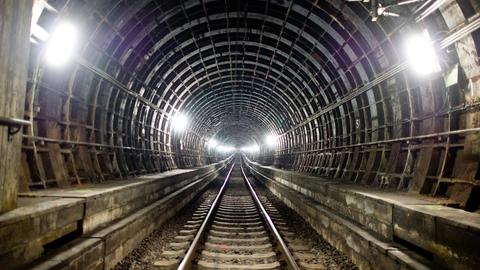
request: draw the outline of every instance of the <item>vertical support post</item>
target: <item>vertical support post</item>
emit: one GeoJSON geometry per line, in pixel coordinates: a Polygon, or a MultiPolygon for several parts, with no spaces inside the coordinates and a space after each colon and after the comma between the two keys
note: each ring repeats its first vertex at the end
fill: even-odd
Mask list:
{"type": "MultiPolygon", "coordinates": [[[[29,42],[33,1],[0,0],[0,117],[23,119],[29,54],[30,43],[29,42]]],[[[8,126],[0,126],[0,213],[2,213],[15,208],[17,203],[19,171],[21,168],[21,157],[22,131],[18,132],[9,139],[8,126]]]]}

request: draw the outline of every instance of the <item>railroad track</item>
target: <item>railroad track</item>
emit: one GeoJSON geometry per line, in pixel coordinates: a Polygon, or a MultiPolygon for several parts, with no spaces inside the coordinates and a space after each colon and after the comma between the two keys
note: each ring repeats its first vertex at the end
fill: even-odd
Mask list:
{"type": "Polygon", "coordinates": [[[294,231],[289,228],[282,216],[265,197],[259,197],[251,185],[240,163],[236,162],[230,169],[218,194],[207,198],[196,211],[187,223],[154,264],[156,269],[316,269],[326,269],[323,265],[315,263],[315,254],[308,245],[296,241],[294,231]]]}

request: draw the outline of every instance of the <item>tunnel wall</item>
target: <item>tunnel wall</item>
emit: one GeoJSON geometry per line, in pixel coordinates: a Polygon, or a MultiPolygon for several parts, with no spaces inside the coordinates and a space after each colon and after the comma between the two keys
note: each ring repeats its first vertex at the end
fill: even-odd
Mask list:
{"type": "Polygon", "coordinates": [[[42,191],[22,193],[20,199],[21,203],[19,207],[0,216],[0,264],[7,269],[111,269],[139,244],[145,238],[189,203],[223,172],[232,160],[227,159],[220,162],[194,169],[174,170],[167,173],[161,173],[132,178],[125,181],[110,181],[82,186],[75,189],[49,189],[42,191]]]}
{"type": "MultiPolygon", "coordinates": [[[[178,95],[167,91],[161,93],[155,88],[144,83],[148,70],[141,75],[135,73],[135,68],[142,64],[141,51],[132,50],[132,45],[119,32],[126,34],[129,30],[110,24],[111,20],[120,19],[120,14],[110,14],[108,18],[101,15],[111,1],[105,1],[98,6],[90,5],[83,1],[59,1],[52,3],[59,13],[43,11],[38,23],[49,28],[64,16],[78,23],[83,39],[87,40],[81,54],[84,58],[75,63],[70,63],[60,69],[50,68],[44,65],[42,54],[44,47],[33,45],[30,61],[25,117],[31,121],[32,125],[24,130],[22,163],[23,167],[20,187],[22,191],[52,187],[63,187],[91,182],[97,183],[110,179],[116,179],[180,168],[190,168],[204,165],[221,160],[201,151],[204,143],[195,133],[174,134],[171,128],[172,113],[179,105],[178,95]]],[[[128,11],[121,2],[115,11],[123,10],[122,20],[135,20],[135,14],[128,11]]],[[[138,32],[133,34],[145,34],[138,32]]]]}
{"type": "Polygon", "coordinates": [[[0,214],[16,207],[16,200],[18,192],[18,180],[20,169],[20,150],[22,142],[21,135],[22,124],[18,125],[18,121],[23,120],[23,107],[25,96],[25,92],[27,72],[29,30],[31,18],[31,3],[26,2],[1,1],[0,4],[0,214]]]}
{"type": "Polygon", "coordinates": [[[362,187],[334,182],[330,179],[318,177],[261,165],[247,160],[247,165],[252,175],[290,207],[302,216],[320,234],[331,244],[351,258],[360,269],[378,269],[379,265],[384,269],[476,269],[480,252],[475,247],[480,238],[480,220],[477,215],[460,210],[447,207],[433,201],[423,200],[416,196],[409,196],[403,193],[373,191],[362,187]]]}
{"type": "MultiPolygon", "coordinates": [[[[387,21],[367,25],[371,33],[365,44],[354,38],[366,54],[351,62],[352,68],[343,74],[347,77],[356,76],[353,69],[371,79],[362,83],[352,79],[344,80],[350,82],[349,92],[332,98],[332,102],[321,106],[288,130],[280,132],[276,150],[265,150],[255,159],[264,164],[334,179],[392,190],[406,191],[445,199],[445,204],[471,211],[479,210],[480,146],[478,101],[480,96],[480,36],[478,31],[463,37],[444,51],[439,51],[443,72],[429,78],[420,78],[407,69],[398,69],[401,65],[401,33],[389,33],[387,21]],[[449,79],[453,73],[454,81],[449,79]]],[[[478,3],[463,1],[448,1],[447,5],[442,5],[436,13],[421,25],[433,33],[441,30],[452,34],[475,17],[479,10],[478,3]]],[[[348,45],[337,53],[348,54],[348,45]]],[[[349,39],[348,44],[354,48],[349,39]]]]}
{"type": "MultiPolygon", "coordinates": [[[[49,31],[63,18],[75,22],[83,43],[78,45],[76,58],[60,69],[46,66],[41,59],[44,43],[32,44],[27,91],[25,119],[32,125],[24,130],[21,190],[62,186],[144,174],[178,168],[194,167],[217,161],[219,157],[207,149],[206,142],[213,137],[228,143],[245,144],[255,142],[261,144],[262,152],[256,159],[262,163],[341,180],[394,190],[408,191],[447,199],[446,204],[475,212],[480,205],[478,183],[480,178],[479,151],[478,98],[479,94],[478,31],[450,39],[477,20],[478,3],[472,0],[446,1],[428,17],[415,23],[408,23],[402,18],[384,17],[373,23],[367,4],[340,1],[227,1],[220,4],[214,1],[77,1],[59,0],[51,3],[57,12],[42,11],[38,24],[49,31]],[[418,78],[405,64],[404,41],[411,33],[427,28],[435,41],[442,71],[427,78],[418,78]],[[172,125],[175,114],[184,111],[192,120],[184,133],[173,132],[172,125]],[[262,141],[266,132],[277,136],[277,149],[265,149],[262,141]]],[[[412,14],[413,8],[406,7],[405,13],[412,14]]]]}

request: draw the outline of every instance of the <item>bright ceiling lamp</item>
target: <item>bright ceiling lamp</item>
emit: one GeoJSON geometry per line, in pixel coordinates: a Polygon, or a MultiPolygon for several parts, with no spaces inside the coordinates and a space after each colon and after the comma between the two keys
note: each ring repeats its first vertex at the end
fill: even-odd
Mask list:
{"type": "Polygon", "coordinates": [[[211,138],[208,142],[208,146],[209,148],[213,148],[217,146],[218,144],[218,142],[213,138],[211,138]]]}
{"type": "Polygon", "coordinates": [[[71,23],[63,22],[59,23],[53,32],[50,36],[45,53],[45,60],[49,65],[58,67],[63,65],[71,58],[74,51],[77,38],[77,33],[75,28],[71,23]]]}
{"type": "Polygon", "coordinates": [[[185,114],[181,113],[177,113],[173,118],[172,121],[172,125],[174,130],[178,132],[184,131],[187,127],[188,125],[188,118],[185,114]]]}
{"type": "Polygon", "coordinates": [[[408,62],[410,67],[418,74],[423,76],[434,73],[440,71],[440,67],[438,61],[434,46],[433,47],[432,41],[426,29],[423,33],[412,36],[407,40],[406,45],[406,53],[408,62]]]}
{"type": "Polygon", "coordinates": [[[267,135],[265,138],[265,144],[270,147],[275,147],[277,143],[277,139],[276,136],[272,135],[267,135]]]}
{"type": "Polygon", "coordinates": [[[248,153],[254,153],[259,152],[260,149],[258,145],[256,144],[252,144],[254,145],[246,146],[241,148],[241,151],[248,153]]]}

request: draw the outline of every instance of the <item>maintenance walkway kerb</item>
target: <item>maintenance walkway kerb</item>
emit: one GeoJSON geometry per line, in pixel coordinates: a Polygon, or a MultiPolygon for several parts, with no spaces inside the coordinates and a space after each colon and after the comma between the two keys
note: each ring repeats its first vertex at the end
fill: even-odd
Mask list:
{"type": "Polygon", "coordinates": [[[442,205],[442,201],[419,195],[379,190],[348,184],[338,181],[262,165],[247,161],[250,172],[261,181],[275,194],[307,220],[331,244],[349,256],[362,269],[374,269],[377,265],[390,266],[394,269],[425,269],[438,267],[431,264],[432,258],[435,264],[444,265],[451,269],[476,269],[480,263],[480,250],[477,245],[480,241],[480,218],[478,214],[442,205]],[[416,255],[421,253],[424,257],[416,255]]]}
{"type": "Polygon", "coordinates": [[[54,254],[49,260],[48,265],[65,264],[82,269],[92,268],[109,269],[132,249],[134,245],[145,237],[157,226],[186,204],[224,169],[229,159],[217,163],[193,169],[179,169],[122,180],[108,181],[97,184],[89,184],[63,189],[49,189],[20,194],[19,207],[0,216],[0,265],[7,268],[25,265],[42,256],[43,261],[44,245],[74,234],[80,236],[70,244],[77,249],[64,250],[60,258],[54,254]],[[87,254],[87,250],[102,249],[99,254],[87,254]],[[105,255],[112,257],[105,261],[105,255]]]}

